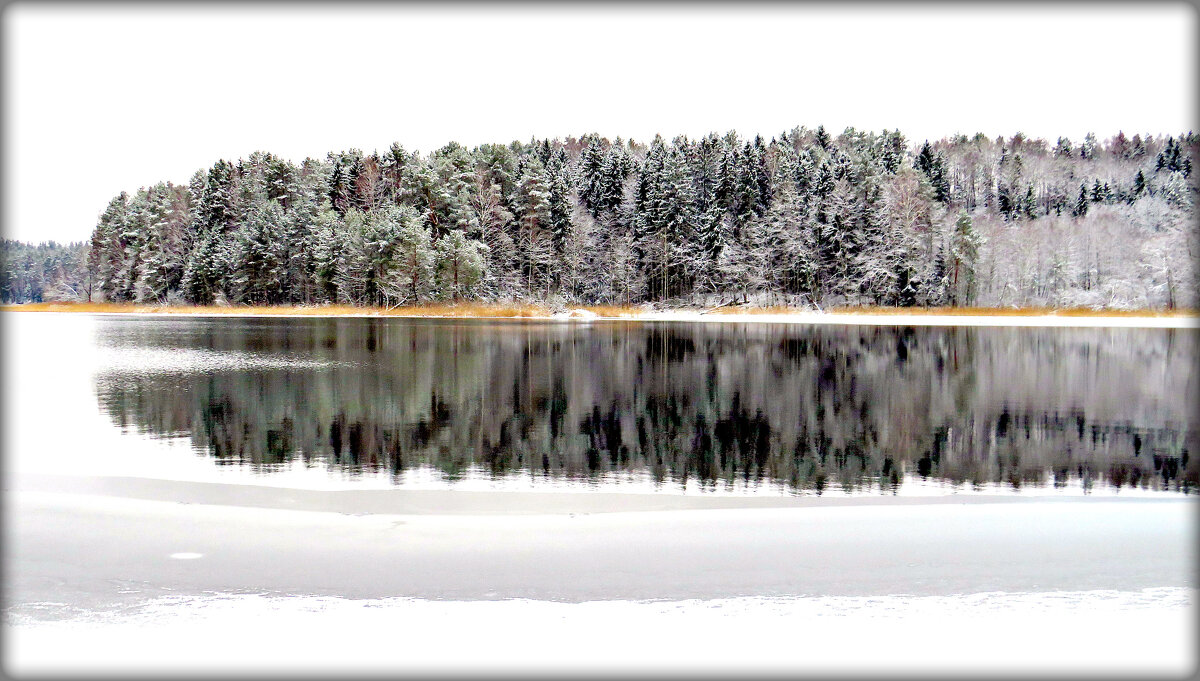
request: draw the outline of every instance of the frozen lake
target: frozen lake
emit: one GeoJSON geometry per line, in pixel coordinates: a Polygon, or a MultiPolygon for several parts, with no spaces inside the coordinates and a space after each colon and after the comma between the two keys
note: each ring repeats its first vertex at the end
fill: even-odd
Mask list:
{"type": "Polygon", "coordinates": [[[16,671],[423,670],[659,671],[1182,673],[1194,668],[1196,331],[1192,329],[814,327],[770,324],[479,322],[458,320],[141,318],[5,313],[5,629],[8,669],[16,671]],[[236,641],[202,655],[182,642],[220,637],[236,641]],[[331,648],[296,646],[305,633],[320,632],[331,648]],[[353,644],[380,650],[348,662],[340,651],[353,644]],[[803,632],[802,656],[791,654],[792,631],[803,632]],[[403,656],[387,645],[403,632],[403,656]]]}

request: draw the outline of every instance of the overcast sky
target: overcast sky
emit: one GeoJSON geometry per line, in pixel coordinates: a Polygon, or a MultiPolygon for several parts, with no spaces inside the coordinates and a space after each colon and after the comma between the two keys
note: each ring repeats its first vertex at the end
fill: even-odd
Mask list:
{"type": "Polygon", "coordinates": [[[12,239],[86,240],[110,197],[164,180],[185,184],[196,169],[262,149],[297,161],[341,149],[384,150],[394,141],[426,153],[454,139],[466,145],[594,133],[637,139],[729,131],[769,137],[798,125],[875,130],[899,128],[911,140],[936,139],[956,132],[1082,138],[1084,132],[1177,134],[1194,126],[1196,13],[1184,4],[1041,8],[1022,4],[989,7],[770,5],[754,7],[673,4],[647,8],[619,4],[564,8],[547,5],[486,7],[477,5],[321,7],[199,5],[190,7],[16,4],[4,8],[4,235],[12,239]]]}

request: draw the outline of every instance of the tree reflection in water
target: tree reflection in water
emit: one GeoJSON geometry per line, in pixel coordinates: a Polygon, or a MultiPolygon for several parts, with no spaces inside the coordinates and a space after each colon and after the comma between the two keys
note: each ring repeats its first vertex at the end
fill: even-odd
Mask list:
{"type": "Polygon", "coordinates": [[[250,319],[108,320],[100,326],[99,343],[126,352],[202,352],[212,361],[103,369],[95,379],[100,406],[119,425],[162,436],[189,435],[198,449],[222,461],[266,469],[298,459],[349,471],[386,470],[398,475],[416,466],[432,466],[452,480],[475,466],[499,476],[515,472],[593,480],[608,472],[647,473],[660,482],[714,486],[772,481],[796,491],[895,489],[907,475],[965,485],[1106,485],[1189,491],[1197,485],[1195,422],[1195,330],[840,326],[602,322],[588,324],[496,321],[302,318],[250,319]]]}

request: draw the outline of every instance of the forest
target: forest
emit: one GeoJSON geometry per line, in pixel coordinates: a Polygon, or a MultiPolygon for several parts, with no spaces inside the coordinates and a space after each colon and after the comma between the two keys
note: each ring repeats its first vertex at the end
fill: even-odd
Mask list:
{"type": "Polygon", "coordinates": [[[460,300],[679,306],[748,303],[818,308],[862,305],[1166,309],[1198,306],[1197,246],[1193,220],[1198,187],[1190,171],[1200,138],[1194,134],[1046,140],[962,135],[912,144],[899,131],[830,133],[801,127],[768,140],[734,134],[640,142],[596,136],[465,147],[453,142],[425,156],[394,143],[384,154],[351,149],[296,163],[263,151],[197,171],[186,186],[164,182],[115,196],[102,211],[89,241],[67,245],[2,242],[0,296],[7,303],[65,300],[215,305],[317,305],[329,303],[385,307],[460,300]]]}

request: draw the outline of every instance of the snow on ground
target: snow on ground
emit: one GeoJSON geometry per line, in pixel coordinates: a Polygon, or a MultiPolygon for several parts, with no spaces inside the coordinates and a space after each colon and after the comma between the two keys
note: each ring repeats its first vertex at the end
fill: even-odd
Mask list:
{"type": "Polygon", "coordinates": [[[212,505],[172,493],[173,502],[16,490],[7,490],[5,671],[14,676],[41,674],[137,675],[202,674],[336,675],[391,672],[561,675],[565,673],[869,675],[1057,674],[1070,676],[1185,677],[1196,665],[1193,565],[1194,501],[1185,498],[1020,500],[1002,505],[971,494],[952,504],[884,497],[884,505],[787,508],[614,512],[576,515],[544,509],[537,515],[446,515],[444,499],[434,515],[390,515],[346,507],[341,513],[212,505]]]}
{"type": "Polygon", "coordinates": [[[5,626],[7,671],[15,675],[72,673],[138,675],[185,673],[351,674],[368,672],[531,674],[640,672],[699,675],[790,674],[1035,674],[1080,676],[1183,677],[1196,669],[1194,591],[1180,587],[1130,591],[1085,591],[1038,593],[979,593],[954,596],[756,598],[668,601],[598,601],[566,603],[520,599],[492,601],[440,601],[402,598],[359,600],[327,597],[250,594],[158,599],[136,612],[66,622],[18,623],[5,626]]]}
{"type": "Polygon", "coordinates": [[[787,323],[907,326],[994,326],[1017,327],[1113,327],[1136,328],[1200,328],[1200,317],[1127,317],[1123,316],[987,315],[898,314],[797,312],[774,314],[712,314],[699,311],[664,311],[643,313],[636,319],[662,321],[787,323]]]}

